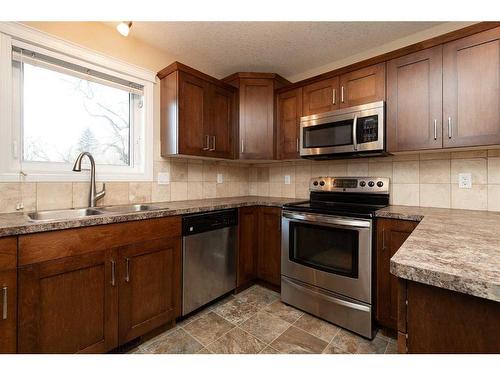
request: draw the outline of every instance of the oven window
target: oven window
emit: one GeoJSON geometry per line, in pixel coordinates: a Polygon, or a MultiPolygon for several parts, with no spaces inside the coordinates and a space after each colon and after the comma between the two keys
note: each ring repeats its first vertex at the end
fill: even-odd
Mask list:
{"type": "Polygon", "coordinates": [[[348,145],[353,144],[352,130],[353,128],[353,119],[306,127],[303,130],[303,144],[304,148],[309,148],[330,147],[348,145]]]}
{"type": "Polygon", "coordinates": [[[290,222],[290,244],[289,257],[291,261],[324,271],[354,278],[358,278],[358,268],[359,236],[358,231],[340,228],[316,225],[294,222],[290,222]]]}

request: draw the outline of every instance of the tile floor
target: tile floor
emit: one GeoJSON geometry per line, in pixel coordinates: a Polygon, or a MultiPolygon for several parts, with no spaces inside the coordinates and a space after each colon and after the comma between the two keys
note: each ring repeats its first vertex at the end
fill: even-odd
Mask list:
{"type": "Polygon", "coordinates": [[[142,354],[207,354],[211,353],[222,354],[283,354],[318,353],[331,354],[364,353],[392,354],[397,353],[396,341],[379,333],[371,342],[338,327],[280,302],[279,294],[260,286],[255,285],[239,294],[230,296],[208,307],[194,315],[180,322],[173,328],[143,343],[129,353],[142,354]]]}

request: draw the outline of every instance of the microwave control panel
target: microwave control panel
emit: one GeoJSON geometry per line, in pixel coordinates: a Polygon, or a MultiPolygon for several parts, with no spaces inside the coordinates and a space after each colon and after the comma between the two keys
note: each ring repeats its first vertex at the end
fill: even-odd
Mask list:
{"type": "Polygon", "coordinates": [[[378,115],[371,115],[373,116],[361,117],[357,119],[357,137],[358,143],[362,143],[373,142],[378,140],[378,115]]]}

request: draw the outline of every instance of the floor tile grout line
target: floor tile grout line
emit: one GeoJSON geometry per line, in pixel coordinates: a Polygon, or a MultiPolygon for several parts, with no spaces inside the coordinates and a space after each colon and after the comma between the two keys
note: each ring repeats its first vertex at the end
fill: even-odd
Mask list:
{"type": "Polygon", "coordinates": [[[184,331],[188,336],[192,338],[202,346],[202,349],[199,350],[202,350],[204,348],[208,350],[208,348],[206,348],[206,346],[195,337],[192,335],[187,331],[182,328],[184,327],[180,327],[180,329],[184,331]]]}
{"type": "MultiPolygon", "coordinates": [[[[213,341],[210,345],[218,341],[235,329],[239,329],[248,334],[255,339],[261,343],[264,344],[264,348],[262,350],[268,345],[269,344],[267,344],[258,338],[248,332],[237,326],[234,327],[225,333],[217,339],[213,341]]],[[[206,349],[210,351],[208,348],[206,349]]],[[[260,351],[259,352],[260,354],[260,351]]]]}

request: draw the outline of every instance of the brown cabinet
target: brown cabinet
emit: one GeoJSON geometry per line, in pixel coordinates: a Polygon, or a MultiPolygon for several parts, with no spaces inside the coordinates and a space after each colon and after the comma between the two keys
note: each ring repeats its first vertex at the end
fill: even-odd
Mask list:
{"type": "Polygon", "coordinates": [[[17,239],[13,237],[0,238],[0,354],[16,353],[17,317],[17,273],[16,269],[17,261],[17,239]]]}
{"type": "Polygon", "coordinates": [[[173,320],[180,315],[181,297],[181,270],[179,266],[181,262],[181,240],[177,237],[171,238],[167,237],[155,240],[131,244],[118,249],[119,319],[119,343],[123,344],[137,337],[173,320]]]}
{"type": "Polygon", "coordinates": [[[254,280],[258,279],[278,287],[280,286],[281,270],[281,208],[277,207],[260,207],[254,206],[239,209],[239,243],[237,287],[244,287],[254,280]]]}
{"type": "Polygon", "coordinates": [[[340,108],[344,108],[354,106],[385,100],[385,63],[386,62],[374,65],[347,73],[340,76],[340,108]]]}
{"type": "Polygon", "coordinates": [[[104,353],[119,345],[174,320],[180,313],[180,277],[181,269],[180,246],[181,224],[179,217],[170,217],[24,235],[19,237],[18,322],[18,352],[23,353],[104,353]]]}
{"type": "Polygon", "coordinates": [[[440,45],[433,48],[427,49],[389,61],[387,67],[387,143],[389,152],[434,149],[442,147],[442,48],[440,45]]]}
{"type": "Polygon", "coordinates": [[[100,353],[105,352],[117,346],[117,331],[118,327],[116,263],[116,251],[104,250],[35,264],[19,268],[19,318],[18,349],[19,353],[100,353]]]}
{"type": "Polygon", "coordinates": [[[398,288],[398,279],[390,273],[390,259],[394,255],[418,224],[418,222],[388,219],[377,219],[377,240],[376,263],[376,318],[379,324],[393,330],[397,330],[398,288]]]}
{"type": "Polygon", "coordinates": [[[443,46],[443,97],[444,147],[474,146],[500,144],[500,26],[496,28],[448,43],[443,46]]]}
{"type": "Polygon", "coordinates": [[[259,230],[258,226],[259,214],[259,208],[254,206],[252,207],[243,207],[239,209],[239,242],[237,276],[237,287],[243,287],[254,279],[255,279],[257,271],[257,251],[259,244],[259,230]]]}
{"type": "Polygon", "coordinates": [[[299,146],[300,136],[300,118],[302,115],[302,88],[298,88],[293,90],[280,93],[277,97],[277,117],[278,121],[277,134],[277,153],[279,159],[296,159],[300,158],[299,146]]]}
{"type": "Polygon", "coordinates": [[[176,154],[224,158],[234,158],[234,147],[233,140],[235,132],[235,91],[233,87],[203,73],[179,63],[175,62],[157,74],[161,81],[161,98],[160,102],[161,112],[161,155],[165,157],[176,154]]]}
{"type": "Polygon", "coordinates": [[[257,274],[258,278],[276,286],[280,286],[281,270],[281,209],[277,207],[261,207],[259,213],[259,236],[258,259],[258,270],[257,274]]]}
{"type": "Polygon", "coordinates": [[[237,88],[239,93],[238,107],[239,113],[239,135],[238,154],[240,159],[271,160],[275,157],[275,98],[274,91],[289,83],[288,81],[276,74],[270,73],[236,73],[223,79],[223,81],[237,88]]]}
{"type": "Polygon", "coordinates": [[[340,99],[339,88],[339,77],[334,77],[310,84],[303,87],[303,108],[302,112],[304,116],[328,112],[339,108],[340,99]]]}

